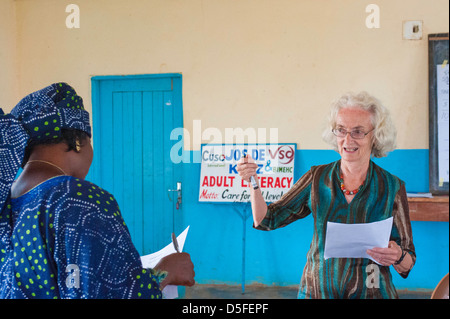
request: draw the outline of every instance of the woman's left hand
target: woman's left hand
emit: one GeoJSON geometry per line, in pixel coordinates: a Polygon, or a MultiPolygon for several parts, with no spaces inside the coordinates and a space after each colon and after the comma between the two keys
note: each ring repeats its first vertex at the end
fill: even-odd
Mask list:
{"type": "Polygon", "coordinates": [[[381,248],[377,247],[370,249],[366,251],[368,255],[369,255],[373,258],[379,263],[384,266],[389,266],[393,264],[398,260],[399,260],[402,254],[402,249],[397,244],[395,241],[390,241],[388,247],[386,248],[381,248]]]}

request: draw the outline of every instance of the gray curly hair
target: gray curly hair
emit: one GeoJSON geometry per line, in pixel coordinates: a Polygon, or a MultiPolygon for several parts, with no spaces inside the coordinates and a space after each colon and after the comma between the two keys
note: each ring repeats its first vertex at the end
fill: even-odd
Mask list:
{"type": "Polygon", "coordinates": [[[337,115],[340,109],[352,107],[357,107],[370,112],[372,115],[372,123],[374,127],[373,142],[371,155],[378,158],[381,157],[385,157],[388,153],[396,148],[396,129],[393,123],[388,109],[384,107],[380,101],[364,91],[356,94],[351,92],[345,94],[332,103],[327,126],[322,136],[325,141],[333,146],[336,151],[338,150],[336,136],[331,132],[336,126],[336,121],[337,115]]]}

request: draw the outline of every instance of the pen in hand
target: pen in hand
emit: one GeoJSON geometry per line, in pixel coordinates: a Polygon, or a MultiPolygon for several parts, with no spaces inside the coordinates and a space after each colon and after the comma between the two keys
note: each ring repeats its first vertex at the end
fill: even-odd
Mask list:
{"type": "MultiPolygon", "coordinates": [[[[254,190],[258,189],[259,187],[254,177],[255,176],[251,176],[249,182],[251,182],[252,185],[254,190]]],[[[243,158],[247,158],[248,156],[249,155],[244,155],[243,158]]]]}
{"type": "Polygon", "coordinates": [[[172,242],[175,249],[177,253],[181,253],[180,252],[177,239],[174,232],[172,232],[172,242]]]}

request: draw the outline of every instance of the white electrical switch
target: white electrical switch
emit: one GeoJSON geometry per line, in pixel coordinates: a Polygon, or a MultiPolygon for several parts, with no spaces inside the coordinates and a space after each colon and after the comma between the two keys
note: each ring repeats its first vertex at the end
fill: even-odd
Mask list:
{"type": "Polygon", "coordinates": [[[410,40],[418,40],[422,39],[423,29],[423,22],[419,20],[414,20],[416,21],[404,21],[403,24],[403,39],[410,40]]]}

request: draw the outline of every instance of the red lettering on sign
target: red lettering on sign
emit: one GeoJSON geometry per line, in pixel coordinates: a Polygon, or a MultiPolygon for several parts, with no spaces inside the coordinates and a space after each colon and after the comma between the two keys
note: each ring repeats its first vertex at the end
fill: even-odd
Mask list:
{"type": "Polygon", "coordinates": [[[202,187],[233,187],[235,176],[205,176],[202,182],[202,187]]]}
{"type": "MultiPolygon", "coordinates": [[[[263,188],[290,188],[292,184],[293,178],[291,177],[278,177],[274,178],[269,176],[261,176],[260,178],[259,176],[260,187],[263,188]]],[[[242,188],[243,187],[251,186],[247,184],[244,184],[244,180],[241,184],[242,188]]]]}
{"type": "Polygon", "coordinates": [[[216,193],[212,193],[214,192],[208,193],[209,192],[205,189],[201,192],[200,199],[216,199],[218,198],[218,194],[216,193]]]}

